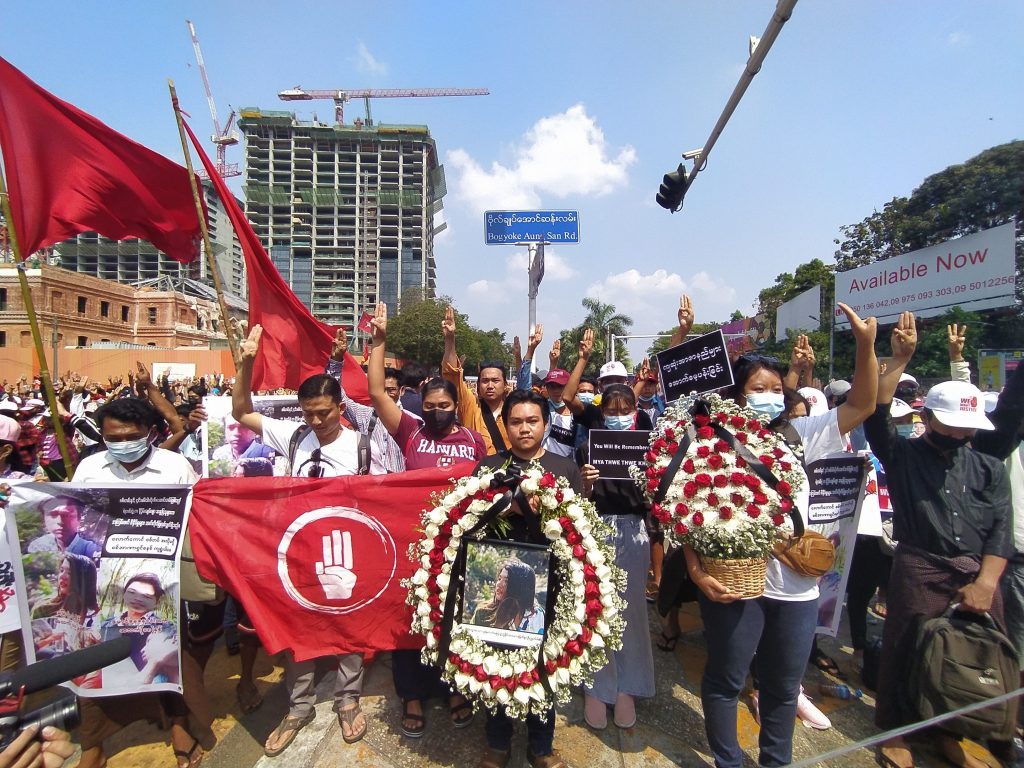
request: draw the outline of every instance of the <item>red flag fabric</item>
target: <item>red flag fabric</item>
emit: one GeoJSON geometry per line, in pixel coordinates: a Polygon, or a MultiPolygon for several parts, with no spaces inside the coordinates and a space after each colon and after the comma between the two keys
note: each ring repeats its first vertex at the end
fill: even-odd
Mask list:
{"type": "Polygon", "coordinates": [[[118,133],[94,117],[46,91],[0,57],[0,149],[3,155],[13,221],[23,256],[86,231],[95,231],[111,239],[143,238],[178,262],[188,263],[198,256],[201,232],[187,169],[118,133]]]}
{"type": "Polygon", "coordinates": [[[422,647],[422,637],[410,634],[411,608],[405,604],[407,591],[400,581],[413,576],[415,565],[408,556],[409,546],[419,539],[420,513],[430,506],[431,493],[449,488],[452,478],[470,474],[472,462],[445,469],[434,468],[391,474],[319,479],[297,478],[258,478],[201,480],[194,489],[188,532],[199,573],[223,587],[243,603],[268,654],[291,648],[298,661],[332,654],[422,647]]]}
{"type": "Polygon", "coordinates": [[[371,321],[373,318],[373,314],[368,311],[364,311],[357,326],[358,330],[368,334],[371,334],[371,321]]]}
{"type": "MultiPolygon", "coordinates": [[[[260,350],[253,367],[252,386],[253,391],[277,389],[281,387],[297,390],[304,379],[323,372],[332,350],[336,328],[315,319],[290,288],[274,266],[241,209],[186,121],[185,129],[212,182],[239,239],[246,265],[249,297],[249,327],[259,324],[263,327],[260,350]]],[[[346,352],[342,371],[344,387],[348,395],[358,402],[369,404],[367,379],[358,362],[350,353],[346,352]]]]}

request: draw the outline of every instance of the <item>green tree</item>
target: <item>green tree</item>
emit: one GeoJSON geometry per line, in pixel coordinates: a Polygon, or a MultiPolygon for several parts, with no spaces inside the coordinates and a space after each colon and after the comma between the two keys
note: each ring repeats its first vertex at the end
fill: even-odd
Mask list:
{"type": "MultiPolygon", "coordinates": [[[[615,306],[590,297],[584,297],[581,304],[588,312],[582,323],[566,332],[561,336],[561,351],[560,362],[563,368],[571,371],[577,362],[579,344],[585,328],[591,328],[594,332],[594,346],[586,371],[588,375],[596,375],[601,366],[608,360],[608,335],[625,336],[634,323],[631,317],[617,312],[615,306]]],[[[616,339],[616,358],[629,369],[632,365],[625,342],[616,339]]],[[[555,338],[545,338],[541,348],[538,352],[539,365],[543,367],[540,361],[547,361],[547,351],[555,338]]]]}

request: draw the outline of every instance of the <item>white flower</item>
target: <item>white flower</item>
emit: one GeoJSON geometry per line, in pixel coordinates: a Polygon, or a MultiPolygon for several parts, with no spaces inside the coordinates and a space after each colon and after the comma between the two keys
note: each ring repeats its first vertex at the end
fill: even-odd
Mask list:
{"type": "Polygon", "coordinates": [[[447,518],[445,511],[439,508],[433,508],[428,514],[428,518],[430,522],[436,525],[441,525],[447,518]]]}
{"type": "Polygon", "coordinates": [[[453,524],[451,531],[451,537],[454,539],[460,538],[462,536],[463,530],[462,526],[459,524],[453,524]]]}
{"type": "Polygon", "coordinates": [[[444,549],[444,553],[445,557],[448,561],[452,561],[456,556],[458,552],[458,548],[454,546],[450,545],[444,549]]]}
{"type": "Polygon", "coordinates": [[[582,622],[586,619],[586,607],[585,603],[581,603],[577,602],[575,606],[574,615],[577,621],[582,622]]]}
{"type": "Polygon", "coordinates": [[[601,634],[593,633],[591,640],[591,646],[599,648],[605,647],[605,643],[603,638],[602,638],[601,634]]]}
{"type": "Polygon", "coordinates": [[[610,567],[606,564],[601,564],[595,568],[595,574],[599,580],[605,580],[611,578],[612,571],[610,567]]]}
{"type": "Polygon", "coordinates": [[[454,678],[456,686],[461,689],[465,689],[470,683],[472,676],[461,672],[457,672],[454,674],[454,678]]]}
{"type": "Polygon", "coordinates": [[[583,516],[583,509],[578,503],[574,503],[567,506],[566,513],[569,518],[575,522],[583,516]]]}
{"type": "Polygon", "coordinates": [[[590,550],[597,548],[597,543],[593,537],[589,535],[583,537],[582,545],[587,549],[590,550]]]}
{"type": "Polygon", "coordinates": [[[422,569],[418,569],[411,578],[412,583],[415,585],[422,585],[426,583],[428,579],[428,573],[422,569]]]}
{"type": "MultiPolygon", "coordinates": [[[[466,477],[464,486],[466,494],[472,496],[479,492],[483,478],[479,477],[471,476],[467,478],[466,477]]],[[[489,483],[489,476],[486,481],[489,483]]]]}
{"type": "Polygon", "coordinates": [[[599,550],[595,549],[588,552],[586,556],[588,561],[596,567],[604,564],[606,561],[605,555],[599,550]]]}
{"type": "Polygon", "coordinates": [[[580,585],[584,583],[585,577],[582,568],[577,569],[572,569],[570,575],[570,580],[572,584],[576,585],[580,585]]]}
{"type": "Polygon", "coordinates": [[[594,631],[597,634],[604,636],[610,635],[610,627],[604,619],[598,619],[595,626],[594,631]]]}
{"type": "Polygon", "coordinates": [[[544,535],[549,539],[553,540],[557,539],[562,535],[563,531],[562,527],[557,519],[550,519],[544,524],[543,531],[544,535]]]}
{"type": "Polygon", "coordinates": [[[513,694],[514,699],[524,705],[529,704],[530,698],[530,694],[529,689],[521,687],[517,687],[513,694]]]}
{"type": "Polygon", "coordinates": [[[528,671],[527,664],[521,661],[517,661],[513,667],[513,674],[520,675],[528,671]]]}
{"type": "Polygon", "coordinates": [[[425,643],[427,648],[431,649],[435,648],[437,644],[437,640],[433,636],[432,632],[428,632],[425,637],[425,643]]]}
{"type": "Polygon", "coordinates": [[[419,600],[424,601],[428,599],[429,593],[428,589],[424,586],[419,586],[415,588],[414,593],[419,600]]]}
{"type": "Polygon", "coordinates": [[[553,494],[549,493],[545,493],[541,498],[541,502],[543,507],[550,510],[556,509],[558,507],[559,503],[553,494]]]}
{"type": "Polygon", "coordinates": [[[510,695],[507,689],[503,688],[499,688],[496,693],[496,698],[500,704],[507,704],[510,698],[510,695]]]}
{"type": "Polygon", "coordinates": [[[470,675],[469,684],[470,693],[477,694],[480,692],[484,685],[484,683],[480,682],[474,677],[470,675]]]}
{"type": "Polygon", "coordinates": [[[484,657],[482,664],[484,671],[489,675],[493,675],[498,674],[501,667],[500,662],[494,655],[484,657]]]}
{"type": "Polygon", "coordinates": [[[436,583],[438,587],[442,591],[446,591],[450,583],[450,574],[442,570],[442,573],[436,577],[436,583]]]}
{"type": "Polygon", "coordinates": [[[590,534],[592,530],[592,526],[590,521],[585,517],[575,521],[575,526],[578,532],[586,539],[590,534]]]}
{"type": "Polygon", "coordinates": [[[560,685],[567,685],[570,681],[570,673],[568,669],[564,667],[557,667],[553,676],[555,680],[557,680],[560,685]]]}
{"type": "Polygon", "coordinates": [[[601,601],[602,605],[606,608],[612,608],[614,605],[614,596],[611,594],[602,594],[601,601]]]}
{"type": "MultiPolygon", "coordinates": [[[[429,553],[434,547],[433,536],[429,536],[423,539],[419,543],[419,548],[422,552],[429,553]]],[[[425,558],[428,565],[429,563],[429,558],[425,558]]]]}
{"type": "Polygon", "coordinates": [[[421,602],[416,609],[416,613],[421,616],[428,616],[431,610],[430,606],[425,602],[421,602]]]}
{"type": "Polygon", "coordinates": [[[507,663],[502,664],[498,673],[502,678],[510,678],[513,673],[513,669],[511,664],[507,663]]]}

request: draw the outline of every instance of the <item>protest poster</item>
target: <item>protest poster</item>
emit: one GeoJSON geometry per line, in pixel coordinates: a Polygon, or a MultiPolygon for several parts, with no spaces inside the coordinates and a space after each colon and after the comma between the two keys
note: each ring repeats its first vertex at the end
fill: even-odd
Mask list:
{"type": "Polygon", "coordinates": [[[128,659],[71,681],[68,685],[78,695],[88,697],[162,691],[181,692],[178,564],[181,537],[186,521],[190,486],[117,484],[102,487],[77,483],[25,483],[13,487],[5,522],[20,555],[14,562],[24,641],[28,663],[54,658],[124,635],[132,638],[132,650],[128,659]]]}
{"type": "Polygon", "coordinates": [[[816,632],[835,637],[838,632],[849,569],[854,549],[865,484],[865,459],[847,453],[813,462],[806,467],[809,489],[807,520],[808,528],[828,538],[834,544],[836,556],[832,568],[819,579],[819,608],[816,632]]]}
{"type": "Polygon", "coordinates": [[[649,449],[649,430],[601,430],[591,429],[588,435],[589,456],[587,461],[599,470],[601,480],[620,480],[634,482],[628,471],[631,465],[645,463],[644,455],[649,449]]]}
{"type": "Polygon", "coordinates": [[[17,580],[15,563],[16,539],[12,542],[11,537],[11,529],[5,525],[3,533],[0,537],[0,634],[15,631],[21,627],[21,618],[18,605],[16,585],[17,580]]]}
{"type": "Polygon", "coordinates": [[[662,387],[668,403],[693,392],[703,393],[729,386],[733,383],[732,372],[724,336],[720,329],[690,340],[656,354],[661,375],[662,387]]]}
{"type": "MultiPolygon", "coordinates": [[[[209,418],[204,422],[201,432],[203,462],[201,476],[212,478],[238,476],[287,476],[287,457],[279,455],[268,446],[264,445],[261,438],[237,422],[232,416],[232,398],[228,396],[208,396],[202,402],[209,418]]],[[[303,420],[301,409],[295,396],[252,396],[254,412],[270,418],[299,422],[303,420]]]]}

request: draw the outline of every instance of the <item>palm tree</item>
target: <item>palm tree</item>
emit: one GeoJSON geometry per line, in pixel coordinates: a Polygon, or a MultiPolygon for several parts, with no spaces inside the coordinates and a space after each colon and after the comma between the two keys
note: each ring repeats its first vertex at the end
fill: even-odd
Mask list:
{"type": "MultiPolygon", "coordinates": [[[[588,327],[594,330],[594,347],[588,372],[593,372],[608,360],[608,342],[609,334],[619,336],[626,335],[633,322],[629,316],[616,312],[614,305],[602,302],[597,298],[585,297],[581,303],[588,313],[583,322],[567,334],[567,338],[562,342],[562,364],[570,370],[575,365],[579,340],[582,336],[583,329],[588,327]]],[[[616,340],[616,358],[629,368],[631,365],[626,346],[622,341],[616,340]]]]}

